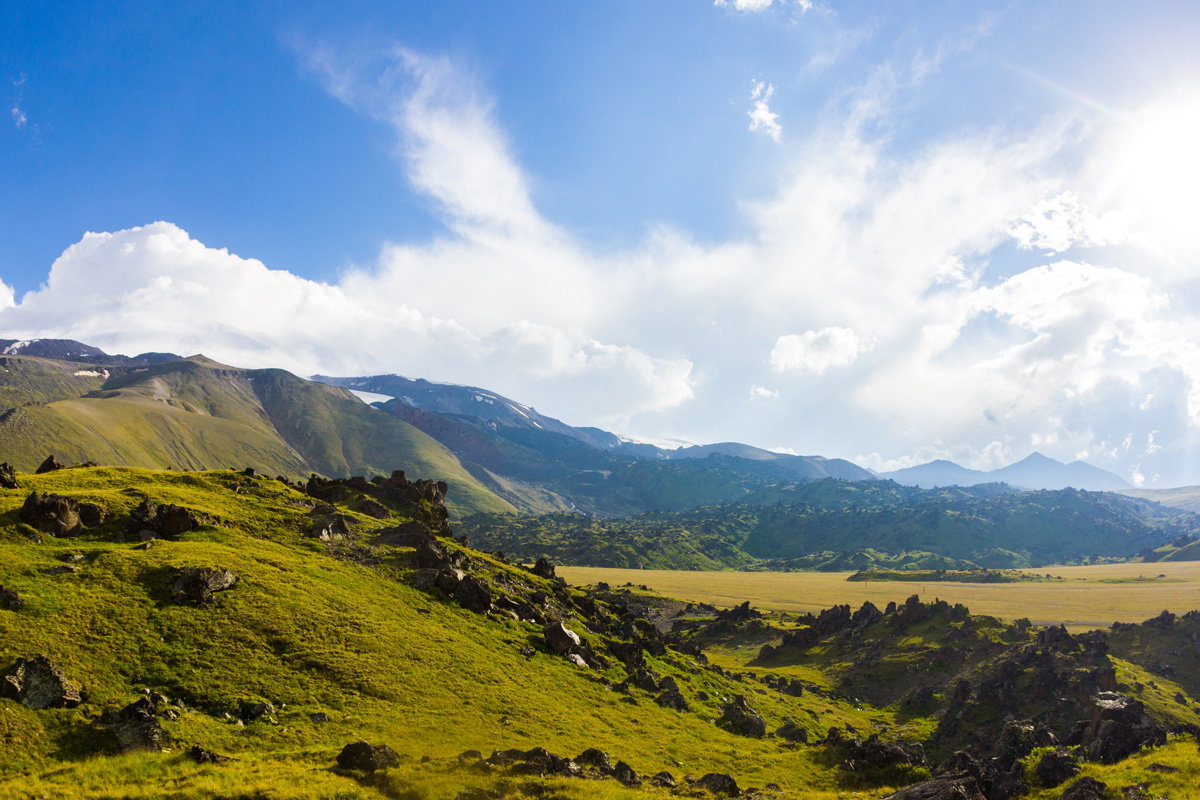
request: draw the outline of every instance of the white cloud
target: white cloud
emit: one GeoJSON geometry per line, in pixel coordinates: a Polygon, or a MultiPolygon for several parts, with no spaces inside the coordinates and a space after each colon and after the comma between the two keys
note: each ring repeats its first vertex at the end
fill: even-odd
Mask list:
{"type": "Polygon", "coordinates": [[[854,362],[867,347],[852,330],[841,327],[828,327],[817,331],[811,330],[799,335],[791,334],[781,336],[777,339],[769,357],[770,364],[777,371],[799,371],[820,374],[831,368],[845,366],[854,362]]]}
{"type": "MultiPolygon", "coordinates": [[[[764,11],[775,5],[776,0],[714,0],[714,7],[731,8],[743,13],[764,11]]],[[[778,0],[778,6],[795,5],[802,13],[812,9],[813,5],[812,0],[778,0]]]]}
{"type": "Polygon", "coordinates": [[[774,92],[773,85],[755,81],[751,95],[753,106],[748,115],[751,121],[748,130],[752,132],[761,130],[776,142],[780,141],[782,134],[782,128],[778,122],[778,115],[770,110],[768,103],[774,92]]]}
{"type": "Polygon", "coordinates": [[[1099,217],[1072,192],[1066,191],[1055,197],[1039,201],[1032,210],[1014,223],[1009,232],[1022,248],[1047,250],[1052,254],[1065,251],[1077,246],[1091,247],[1122,243],[1127,239],[1131,220],[1128,211],[1114,211],[1099,217]]]}
{"type": "Polygon", "coordinates": [[[18,107],[14,106],[11,110],[11,116],[16,127],[19,128],[24,127],[27,123],[27,115],[18,107]]]}
{"type": "Polygon", "coordinates": [[[780,395],[779,391],[758,385],[753,385],[750,390],[749,395],[752,399],[759,400],[770,400],[777,399],[780,395]]]}
{"type": "Polygon", "coordinates": [[[0,312],[7,308],[12,308],[15,304],[15,296],[14,289],[6,284],[3,280],[0,280],[0,312]]]}

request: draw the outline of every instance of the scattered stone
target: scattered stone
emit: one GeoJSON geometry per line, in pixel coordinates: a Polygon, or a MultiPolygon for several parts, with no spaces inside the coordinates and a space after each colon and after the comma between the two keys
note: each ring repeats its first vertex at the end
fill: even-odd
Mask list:
{"type": "Polygon", "coordinates": [[[350,526],[344,514],[333,514],[324,517],[317,521],[310,530],[309,536],[324,541],[334,541],[343,539],[350,534],[350,526]]]}
{"type": "Polygon", "coordinates": [[[567,660],[575,666],[581,668],[588,669],[589,666],[584,658],[577,653],[571,653],[567,655],[567,660]]]}
{"type": "Polygon", "coordinates": [[[230,757],[222,755],[206,750],[199,745],[193,745],[186,753],[192,760],[199,764],[216,764],[228,762],[232,760],[230,757]]]}
{"type": "Polygon", "coordinates": [[[732,702],[728,703],[723,707],[721,717],[715,722],[718,726],[734,734],[755,738],[761,738],[765,735],[766,729],[765,721],[754,709],[747,704],[744,695],[736,695],[732,702]]]}
{"type": "Polygon", "coordinates": [[[217,602],[216,592],[225,591],[235,586],[239,578],[232,572],[226,569],[203,567],[180,567],[175,570],[175,578],[171,590],[173,600],[177,603],[203,607],[211,606],[217,602]]]}
{"type": "Polygon", "coordinates": [[[386,744],[372,745],[364,740],[360,740],[346,745],[337,757],[337,763],[340,768],[373,772],[377,770],[395,766],[400,763],[400,755],[386,744]]]}
{"type": "Polygon", "coordinates": [[[1166,774],[1176,773],[1180,772],[1180,769],[1176,767],[1170,766],[1155,762],[1147,765],[1146,770],[1148,771],[1166,774]]]}
{"type": "Polygon", "coordinates": [[[19,488],[14,467],[6,462],[0,463],[0,489],[15,489],[19,488]]]}
{"type": "Polygon", "coordinates": [[[650,781],[652,785],[663,788],[675,788],[677,784],[673,776],[668,771],[660,771],[651,777],[650,781]]]}
{"type": "Polygon", "coordinates": [[[715,794],[735,797],[739,795],[740,791],[734,778],[727,774],[719,773],[707,773],[697,780],[694,785],[707,790],[715,794]]]}
{"type": "Polygon", "coordinates": [[[83,527],[79,511],[79,504],[73,498],[52,494],[43,495],[35,491],[28,496],[19,513],[19,518],[33,528],[56,537],[67,536],[78,532],[83,527]]]}
{"type": "Polygon", "coordinates": [[[43,474],[54,471],[60,470],[65,468],[65,465],[58,462],[55,456],[51,454],[43,461],[35,471],[35,474],[43,474]]]}
{"type": "Polygon", "coordinates": [[[613,767],[609,758],[608,754],[596,748],[588,748],[573,760],[579,765],[585,767],[591,767],[606,775],[612,773],[613,767]]]}
{"type": "Polygon", "coordinates": [[[73,564],[64,564],[52,567],[44,568],[41,572],[46,575],[51,576],[55,576],[71,574],[75,574],[81,571],[79,567],[73,564]]]}
{"type": "Polygon", "coordinates": [[[11,611],[19,611],[23,606],[24,602],[17,592],[0,584],[0,609],[5,609],[11,611]]]}
{"type": "Polygon", "coordinates": [[[1085,777],[1077,780],[1066,789],[1061,796],[1061,800],[1104,800],[1107,789],[1107,785],[1091,777],[1085,777]]]}
{"type": "Polygon", "coordinates": [[[546,643],[550,650],[557,654],[563,654],[581,646],[582,642],[579,636],[568,628],[561,622],[551,622],[544,627],[544,635],[546,643]]]}
{"type": "Polygon", "coordinates": [[[241,718],[245,721],[254,721],[269,717],[273,717],[276,713],[276,709],[274,705],[268,701],[242,701],[240,711],[241,718]]]}
{"type": "Polygon", "coordinates": [[[329,715],[325,712],[315,712],[309,714],[309,719],[315,724],[323,724],[329,722],[329,715]]]}
{"type": "Polygon", "coordinates": [[[29,708],[36,710],[51,708],[73,708],[81,703],[79,688],[67,679],[61,668],[54,664],[44,655],[38,655],[30,659],[18,658],[14,667],[0,679],[0,695],[17,701],[29,708]]]}
{"type": "Polygon", "coordinates": [[[662,707],[671,709],[680,712],[685,712],[689,710],[689,706],[686,700],[678,689],[679,688],[668,689],[655,698],[656,703],[662,707]]]}

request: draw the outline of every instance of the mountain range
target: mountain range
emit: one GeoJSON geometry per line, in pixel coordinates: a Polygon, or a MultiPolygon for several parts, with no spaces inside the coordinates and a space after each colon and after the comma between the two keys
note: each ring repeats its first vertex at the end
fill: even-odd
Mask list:
{"type": "Polygon", "coordinates": [[[988,483],[1003,482],[1015,487],[1029,489],[1056,489],[1073,488],[1097,491],[1119,491],[1133,488],[1128,482],[1116,475],[1078,460],[1065,464],[1035,451],[1025,458],[1008,466],[988,471],[969,469],[947,460],[938,460],[880,475],[905,485],[927,488],[953,485],[967,487],[988,483]]]}

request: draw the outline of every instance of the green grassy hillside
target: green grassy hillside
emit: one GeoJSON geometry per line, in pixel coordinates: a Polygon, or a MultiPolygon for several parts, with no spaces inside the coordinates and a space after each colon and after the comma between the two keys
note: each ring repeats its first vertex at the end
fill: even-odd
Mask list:
{"type": "Polygon", "coordinates": [[[12,408],[0,415],[0,459],[31,471],[52,451],[62,461],[190,470],[250,466],[269,474],[305,477],[311,472],[334,476],[405,469],[414,474],[432,475],[456,484],[450,508],[457,514],[513,511],[513,507],[483,486],[440,444],[406,423],[365,406],[345,390],[306,381],[281,370],[242,370],[197,357],[149,366],[113,369],[110,378],[64,376],[69,370],[94,372],[97,368],[36,359],[22,359],[33,364],[0,375],[0,387],[10,387],[14,396],[26,386],[46,386],[44,397],[75,390],[74,396],[12,408]]]}

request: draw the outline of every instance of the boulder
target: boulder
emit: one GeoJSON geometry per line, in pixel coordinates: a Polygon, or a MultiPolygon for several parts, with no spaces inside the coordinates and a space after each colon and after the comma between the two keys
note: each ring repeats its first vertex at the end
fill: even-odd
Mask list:
{"type": "Polygon", "coordinates": [[[240,715],[242,720],[249,721],[256,721],[264,718],[273,717],[276,713],[276,709],[274,705],[268,701],[242,701],[240,705],[240,715]]]}
{"type": "Polygon", "coordinates": [[[1053,788],[1058,786],[1077,775],[1081,768],[1076,757],[1066,748],[1059,747],[1044,754],[1037,766],[1035,772],[1040,784],[1047,788],[1053,788]]]}
{"type": "Polygon", "coordinates": [[[673,776],[668,771],[660,771],[651,777],[650,781],[652,785],[662,788],[676,788],[676,782],[673,776]]]}
{"type": "Polygon", "coordinates": [[[1081,743],[1084,747],[1089,760],[1105,763],[1114,763],[1132,754],[1145,745],[1160,745],[1166,742],[1166,729],[1146,716],[1142,702],[1130,697],[1113,692],[1100,692],[1093,699],[1093,711],[1091,719],[1083,731],[1081,743]]]}
{"type": "Polygon", "coordinates": [[[613,770],[613,777],[619,782],[626,786],[634,787],[642,785],[642,781],[632,767],[623,761],[618,761],[613,770]]]}
{"type": "Polygon", "coordinates": [[[175,577],[171,589],[172,598],[175,603],[200,607],[210,606],[218,602],[215,593],[228,590],[235,586],[238,580],[234,573],[226,569],[205,567],[181,567],[174,570],[175,577]]]}
{"type": "Polygon", "coordinates": [[[15,489],[19,488],[14,467],[6,462],[0,463],[0,489],[15,489]]]}
{"type": "Polygon", "coordinates": [[[200,518],[192,511],[183,507],[171,504],[157,505],[147,498],[131,512],[125,526],[125,535],[146,540],[157,538],[170,539],[199,527],[201,523],[200,518]]]}
{"type": "Polygon", "coordinates": [[[156,706],[151,698],[143,697],[120,710],[101,717],[97,725],[115,736],[117,749],[121,752],[150,751],[159,751],[168,743],[168,737],[158,719],[156,706]]]}
{"type": "Polygon", "coordinates": [[[309,532],[309,536],[327,542],[341,540],[350,534],[350,525],[344,514],[331,514],[322,517],[315,522],[309,532]]]}
{"type": "Polygon", "coordinates": [[[19,611],[23,606],[23,600],[17,592],[0,584],[0,609],[12,611],[19,611]]]}
{"type": "Polygon", "coordinates": [[[1061,800],[1104,800],[1107,789],[1107,785],[1093,778],[1085,777],[1077,780],[1068,787],[1061,795],[1061,800]]]}
{"type": "Polygon", "coordinates": [[[1054,734],[1043,726],[1036,725],[1031,721],[1018,721],[1012,720],[1005,724],[994,748],[995,756],[999,760],[1001,769],[1008,769],[1017,761],[1024,758],[1036,747],[1054,746],[1058,743],[1054,734]]]}
{"type": "Polygon", "coordinates": [[[543,556],[538,558],[532,570],[533,573],[539,577],[550,579],[556,578],[555,567],[548,559],[543,556]]]}
{"type": "Polygon", "coordinates": [[[776,736],[790,742],[797,743],[807,743],[808,739],[808,735],[807,730],[796,725],[792,720],[788,719],[775,732],[776,736]]]}
{"type": "Polygon", "coordinates": [[[761,738],[765,735],[766,729],[765,721],[753,708],[748,705],[743,695],[737,695],[732,702],[728,703],[723,707],[721,717],[715,722],[718,726],[734,734],[756,738],[761,738]]]}
{"type": "Polygon", "coordinates": [[[93,528],[98,527],[106,521],[107,517],[107,510],[100,505],[88,502],[80,502],[78,505],[78,510],[82,524],[88,528],[93,528]]]}
{"type": "Polygon", "coordinates": [[[925,753],[920,743],[906,744],[893,743],[880,740],[877,734],[871,734],[865,742],[852,742],[847,750],[846,758],[841,766],[848,771],[857,771],[865,768],[880,769],[899,764],[907,764],[918,766],[925,764],[925,753]]]}
{"type": "Polygon", "coordinates": [[[888,796],[885,800],[987,800],[975,778],[967,773],[941,776],[906,787],[888,796]]]}
{"type": "Polygon", "coordinates": [[[44,655],[38,655],[30,659],[18,658],[15,665],[0,680],[0,694],[35,710],[51,708],[72,708],[82,703],[79,688],[67,679],[61,668],[54,664],[44,655]]]}
{"type": "Polygon", "coordinates": [[[55,456],[51,454],[43,461],[35,471],[35,474],[43,474],[54,471],[60,470],[65,468],[65,465],[58,462],[55,456]]]}
{"type": "Polygon", "coordinates": [[[364,740],[360,740],[346,745],[337,757],[337,765],[343,769],[373,772],[377,770],[395,766],[400,763],[400,756],[386,744],[372,745],[364,740]]]}
{"type": "Polygon", "coordinates": [[[581,668],[587,669],[589,666],[585,659],[579,653],[569,653],[567,656],[567,660],[575,666],[581,668]]]}
{"type": "Polygon", "coordinates": [[[564,654],[582,645],[582,640],[577,634],[568,628],[560,621],[548,623],[544,628],[544,635],[547,646],[553,652],[557,654],[564,654]]]}
{"type": "Polygon", "coordinates": [[[582,767],[589,767],[594,769],[605,775],[611,774],[613,770],[612,764],[608,754],[596,748],[588,748],[573,759],[575,763],[582,767]]]}
{"type": "Polygon", "coordinates": [[[714,794],[735,797],[739,795],[740,791],[734,778],[727,774],[719,773],[707,773],[695,782],[695,786],[706,789],[714,794]]]}
{"type": "Polygon", "coordinates": [[[852,616],[851,620],[853,624],[859,627],[867,627],[882,618],[883,614],[875,605],[867,600],[852,616]]]}
{"type": "Polygon", "coordinates": [[[40,531],[58,537],[74,534],[82,529],[82,522],[79,511],[79,504],[72,498],[54,494],[43,495],[35,491],[28,495],[19,513],[20,520],[40,531]]]}
{"type": "Polygon", "coordinates": [[[490,587],[472,575],[467,575],[460,584],[454,596],[461,606],[477,614],[488,614],[494,606],[492,600],[493,596],[490,587]]]}
{"type": "Polygon", "coordinates": [[[656,703],[662,707],[681,712],[685,712],[689,710],[689,706],[686,700],[677,689],[663,691],[660,695],[655,698],[656,703]]]}

